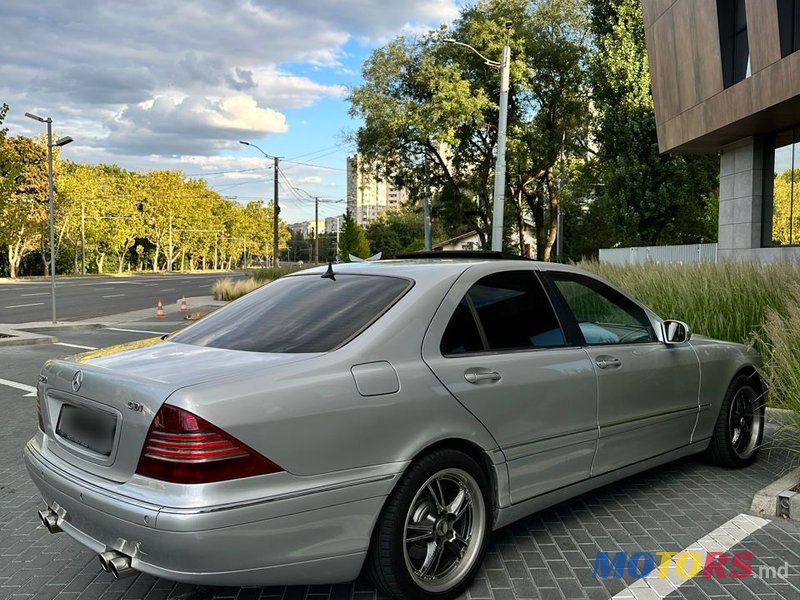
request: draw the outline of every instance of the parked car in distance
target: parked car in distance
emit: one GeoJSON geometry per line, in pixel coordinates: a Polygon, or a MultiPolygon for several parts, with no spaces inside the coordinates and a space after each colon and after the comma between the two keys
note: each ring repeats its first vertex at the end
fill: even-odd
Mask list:
{"type": "Polygon", "coordinates": [[[40,519],[51,532],[63,531],[99,554],[101,566],[119,578],[139,571],[177,581],[219,585],[301,584],[347,582],[365,570],[383,592],[399,598],[452,598],[463,592],[479,568],[491,532],[529,514],[596,487],[685,456],[703,452],[723,467],[743,467],[755,460],[763,434],[763,392],[756,356],[742,345],[693,336],[685,322],[665,320],[608,283],[575,267],[517,259],[496,253],[420,253],[404,259],[331,265],[291,274],[261,288],[172,336],[47,362],[41,371],[37,399],[39,428],[25,448],[25,463],[46,504],[40,519]]]}

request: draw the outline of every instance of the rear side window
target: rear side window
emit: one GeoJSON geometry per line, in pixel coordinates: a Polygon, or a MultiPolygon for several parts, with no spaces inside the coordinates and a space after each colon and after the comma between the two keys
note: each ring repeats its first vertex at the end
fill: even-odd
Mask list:
{"type": "Polygon", "coordinates": [[[482,278],[472,286],[460,303],[449,323],[442,340],[441,350],[444,355],[453,355],[467,352],[511,350],[565,346],[564,337],[555,314],[545,293],[532,271],[519,270],[495,273],[482,278]]]}
{"type": "Polygon", "coordinates": [[[413,285],[409,280],[393,277],[357,275],[337,275],[335,281],[315,275],[285,277],[249,294],[225,308],[208,316],[190,328],[169,337],[172,342],[235,350],[276,353],[303,353],[324,352],[336,349],[366,328],[394,304],[413,285]]]}

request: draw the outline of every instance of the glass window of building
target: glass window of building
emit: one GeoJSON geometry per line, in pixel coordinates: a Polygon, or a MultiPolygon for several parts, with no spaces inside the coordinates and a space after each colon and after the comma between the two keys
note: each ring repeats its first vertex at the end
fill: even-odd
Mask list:
{"type": "Polygon", "coordinates": [[[765,227],[764,246],[800,245],[800,127],[777,134],[774,138],[774,151],[767,154],[767,163],[765,173],[773,172],[773,177],[765,182],[765,195],[766,199],[764,221],[765,227]]]}
{"type": "Polygon", "coordinates": [[[778,17],[781,52],[783,58],[794,52],[800,49],[800,0],[777,0],[778,17]]]}
{"type": "Polygon", "coordinates": [[[750,62],[745,4],[745,0],[717,0],[717,8],[722,66],[724,87],[726,88],[750,76],[750,62]]]}

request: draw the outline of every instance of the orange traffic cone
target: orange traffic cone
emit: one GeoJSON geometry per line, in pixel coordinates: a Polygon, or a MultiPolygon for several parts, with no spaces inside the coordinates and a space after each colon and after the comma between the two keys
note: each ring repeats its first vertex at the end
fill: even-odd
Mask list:
{"type": "Polygon", "coordinates": [[[183,297],[180,304],[180,312],[185,313],[189,311],[188,305],[186,300],[185,297],[183,297]]]}
{"type": "Polygon", "coordinates": [[[162,302],[159,299],[156,309],[156,318],[159,319],[163,319],[165,318],[165,314],[162,302]]]}

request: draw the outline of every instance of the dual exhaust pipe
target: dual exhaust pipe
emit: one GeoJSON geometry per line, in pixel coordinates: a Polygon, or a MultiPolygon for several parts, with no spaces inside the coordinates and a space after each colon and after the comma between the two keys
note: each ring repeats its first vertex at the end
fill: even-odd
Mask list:
{"type": "Polygon", "coordinates": [[[43,526],[52,534],[61,532],[62,530],[58,523],[59,519],[58,515],[52,509],[48,508],[37,513],[43,526]]]}
{"type": "Polygon", "coordinates": [[[138,572],[131,567],[131,558],[115,550],[111,550],[99,554],[99,560],[104,571],[112,574],[116,580],[134,575],[138,572]]]}
{"type": "MultiPolygon", "coordinates": [[[[102,569],[106,572],[110,573],[117,579],[123,578],[134,575],[138,572],[131,567],[131,557],[114,550],[110,550],[99,554],[99,559],[102,569]]],[[[57,513],[48,507],[47,509],[39,511],[38,515],[42,524],[51,534],[61,532],[62,530],[59,524],[59,518],[57,513]]]]}

